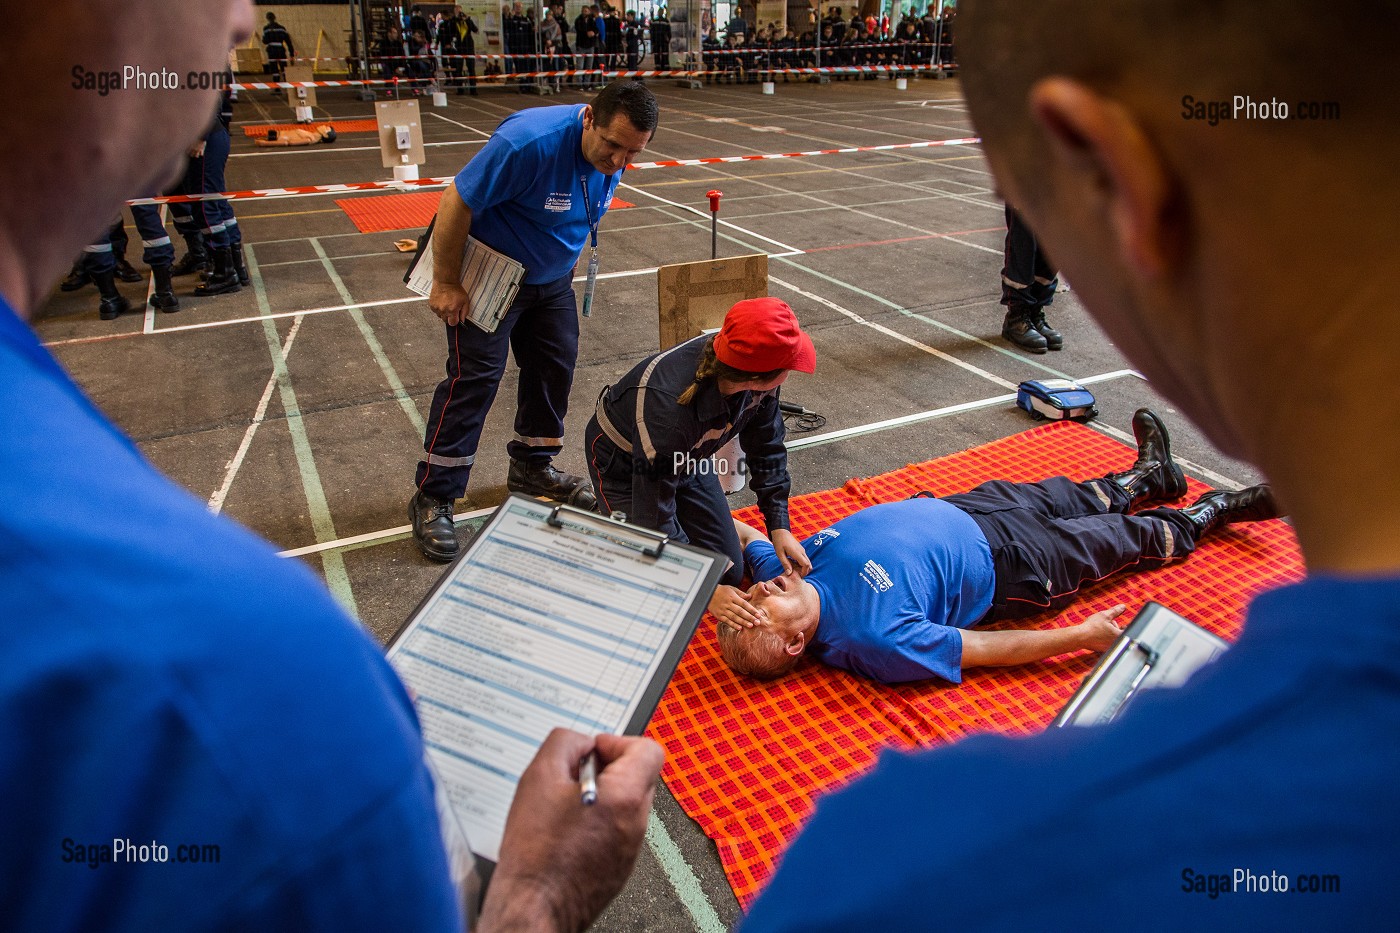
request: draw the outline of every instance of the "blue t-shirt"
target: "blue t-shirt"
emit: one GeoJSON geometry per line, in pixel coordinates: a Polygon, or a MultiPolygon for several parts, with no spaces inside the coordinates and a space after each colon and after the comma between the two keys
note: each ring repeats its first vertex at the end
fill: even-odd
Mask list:
{"type": "Polygon", "coordinates": [[[1232,649],[1181,688],[1140,694],[1118,720],[1106,726],[1050,730],[1029,740],[980,735],[946,748],[914,754],[886,752],[870,775],[823,799],[744,925],[743,932],[944,929],[1197,931],[1391,929],[1400,910],[1400,805],[1395,792],[1400,759],[1400,579],[1349,581],[1321,578],[1264,594],[1251,605],[1244,634],[1232,649]]]}
{"type": "MultiPolygon", "coordinates": [[[[994,583],[993,563],[988,542],[974,520],[955,506],[937,499],[922,498],[870,506],[801,542],[813,565],[806,578],[816,589],[821,601],[820,622],[806,652],[818,661],[889,684],[939,677],[955,683],[961,681],[962,638],[959,630],[975,625],[991,607],[994,583]]],[[[747,547],[745,557],[753,580],[769,580],[783,572],[771,544],[758,540],[747,547]]]]}
{"type": "Polygon", "coordinates": [[[525,265],[524,283],[538,286],[571,274],[589,237],[589,210],[597,223],[607,210],[622,173],[606,176],[598,172],[581,154],[583,104],[524,109],[504,119],[488,142],[455,178],[456,190],[472,213],[471,236],[525,265]],[[584,196],[585,182],[588,195],[587,209],[584,196]]]}
{"type": "Polygon", "coordinates": [[[337,607],[318,580],[299,562],[277,558],[267,544],[170,483],[92,406],[4,301],[0,300],[0,797],[6,817],[0,856],[0,916],[9,930],[455,930],[461,918],[447,866],[418,725],[406,691],[369,636],[337,607]]]}

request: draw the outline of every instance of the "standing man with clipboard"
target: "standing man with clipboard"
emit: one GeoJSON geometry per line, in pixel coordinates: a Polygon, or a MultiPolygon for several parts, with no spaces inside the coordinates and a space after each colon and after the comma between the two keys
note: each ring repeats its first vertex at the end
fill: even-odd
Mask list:
{"type": "Polygon", "coordinates": [[[546,497],[591,509],[596,504],[586,479],[558,471],[550,463],[563,446],[563,426],[577,355],[579,328],[572,277],[585,244],[592,248],[582,314],[589,315],[598,262],[597,231],[624,168],[649,142],[657,125],[658,107],[652,93],[638,81],[618,81],[604,88],[591,104],[534,108],[508,116],[483,148],[443,193],[434,228],[434,280],[429,307],[446,323],[447,375],[434,394],[409,511],[414,537],[426,557],[446,563],[459,552],[453,521],[454,500],[464,495],[484,421],[505,369],[508,348],[520,368],[514,439],[507,446],[511,461],[507,484],[511,491],[546,497]],[[468,234],[525,266],[524,281],[511,307],[494,331],[489,334],[469,322],[469,299],[460,282],[460,262],[468,234]]]}

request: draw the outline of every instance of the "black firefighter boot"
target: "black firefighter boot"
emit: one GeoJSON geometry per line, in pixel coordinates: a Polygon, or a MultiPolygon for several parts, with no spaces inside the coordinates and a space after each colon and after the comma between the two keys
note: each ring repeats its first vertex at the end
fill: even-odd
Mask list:
{"type": "Polygon", "coordinates": [[[99,309],[99,315],[102,320],[112,320],[131,310],[130,302],[118,291],[115,282],[115,269],[110,269],[104,272],[92,274],[92,278],[98,288],[101,298],[99,309]]]}
{"type": "Polygon", "coordinates": [[[232,261],[232,265],[240,286],[247,286],[251,283],[245,260],[241,243],[230,246],[230,253],[232,261]]]}
{"type": "Polygon", "coordinates": [[[1133,432],[1138,445],[1138,458],[1129,471],[1109,475],[1105,478],[1121,487],[1131,498],[1130,507],[1151,501],[1170,501],[1178,499],[1185,494],[1187,487],[1183,472],[1171,457],[1169,433],[1160,419],[1153,411],[1144,408],[1136,411],[1133,418],[1133,432]]]}
{"type": "Polygon", "coordinates": [[[439,562],[449,562],[457,556],[459,545],[456,535],[453,516],[455,500],[435,498],[420,491],[415,492],[408,506],[408,510],[414,538],[423,554],[430,559],[439,562]]]}
{"type": "Polygon", "coordinates": [[[187,246],[187,254],[172,266],[171,274],[178,277],[204,271],[208,264],[207,254],[201,233],[183,233],[187,246]]]}
{"type": "Polygon", "coordinates": [[[1190,520],[1197,530],[1197,541],[1221,527],[1241,522],[1261,521],[1280,517],[1280,510],[1269,485],[1257,485],[1234,492],[1216,490],[1204,494],[1191,505],[1179,511],[1190,520]]]}
{"type": "Polygon", "coordinates": [[[84,269],[81,261],[74,264],[69,274],[60,284],[60,290],[66,292],[77,290],[91,283],[93,278],[84,269]]]}
{"type": "Polygon", "coordinates": [[[1047,352],[1048,344],[1046,337],[1041,334],[1032,319],[1034,311],[1028,305],[1008,305],[1004,320],[1002,336],[1011,343],[1029,352],[1038,354],[1047,352]]]}
{"type": "Polygon", "coordinates": [[[236,292],[240,290],[240,284],[233,266],[231,251],[227,246],[210,250],[211,270],[206,280],[195,288],[193,294],[198,297],[204,297],[236,292]]]}
{"type": "Polygon", "coordinates": [[[173,291],[172,274],[170,265],[151,266],[154,282],[154,290],[149,302],[150,306],[162,312],[171,313],[179,311],[179,303],[173,291]]]}
{"type": "Polygon", "coordinates": [[[510,491],[532,496],[543,497],[589,511],[596,511],[597,500],[591,484],[586,478],[565,473],[555,469],[549,461],[536,464],[512,458],[508,472],[507,487],[510,491]]]}

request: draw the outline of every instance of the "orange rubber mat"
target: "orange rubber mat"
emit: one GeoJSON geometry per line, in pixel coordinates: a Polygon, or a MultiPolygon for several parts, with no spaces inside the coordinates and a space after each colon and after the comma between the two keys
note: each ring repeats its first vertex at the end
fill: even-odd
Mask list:
{"type": "MultiPolygon", "coordinates": [[[[763,887],[783,850],[811,811],[815,798],[871,768],[881,748],[935,747],[979,731],[1025,736],[1047,727],[1098,657],[1084,653],[1015,668],[971,671],[957,687],[934,680],[892,689],[807,660],[785,679],[765,684],[732,674],[719,656],[712,619],[707,618],[686,653],[647,733],[667,749],[663,778],[682,807],[716,843],[729,883],[745,909],[763,887]]],[[[1058,617],[1048,614],[1017,622],[1014,627],[1051,627],[1077,623],[1096,611],[1123,601],[1132,612],[1154,599],[1230,640],[1238,636],[1246,603],[1256,593],[1303,578],[1303,565],[1291,528],[1279,520],[1234,528],[1207,541],[1187,561],[1150,571],[1124,574],[1082,590],[1078,601],[1058,617]]],[[[870,479],[849,481],[843,488],[794,498],[791,503],[792,530],[800,539],[870,504],[899,500],[926,489],[945,496],[993,479],[1028,481],[1061,474],[1080,481],[1127,468],[1134,458],[1132,449],[1080,424],[1061,422],[870,479]]],[[[756,507],[737,511],[735,516],[762,528],[756,507]]],[[[1208,488],[1192,479],[1187,502],[1208,488]]]]}
{"type": "Polygon", "coordinates": [[[416,228],[425,229],[433,218],[441,197],[441,190],[341,199],[334,202],[342,208],[361,233],[369,233],[416,228]]]}
{"type": "MultiPolygon", "coordinates": [[[[369,233],[427,227],[437,209],[441,194],[438,190],[422,192],[342,199],[336,201],[337,206],[341,207],[362,233],[369,233]]],[[[622,209],[636,206],[614,197],[610,209],[622,209]]]]}
{"type": "Polygon", "coordinates": [[[357,120],[324,121],[308,124],[281,124],[259,125],[244,125],[243,130],[246,137],[255,138],[264,138],[271,129],[279,132],[296,129],[310,129],[328,122],[337,134],[364,132],[377,132],[378,126],[377,121],[373,119],[361,119],[357,120]]]}

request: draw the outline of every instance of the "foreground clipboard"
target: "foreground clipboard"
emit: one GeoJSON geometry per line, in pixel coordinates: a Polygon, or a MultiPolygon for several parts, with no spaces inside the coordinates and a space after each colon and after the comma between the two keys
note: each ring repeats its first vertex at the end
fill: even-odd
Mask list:
{"type": "Polygon", "coordinates": [[[1055,727],[1096,725],[1109,722],[1120,714],[1138,690],[1180,686],[1193,674],[1229,648],[1229,643],[1155,602],[1148,602],[1082,683],[1053,723],[1055,727]]]}
{"type": "Polygon", "coordinates": [[[414,694],[430,764],[486,879],[495,865],[507,814],[521,774],[552,728],[561,726],[585,733],[639,734],[644,730],[696,628],[727,561],[715,553],[669,541],[662,535],[573,508],[513,495],[492,516],[389,643],[387,656],[414,694]]]}

